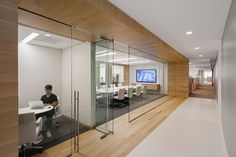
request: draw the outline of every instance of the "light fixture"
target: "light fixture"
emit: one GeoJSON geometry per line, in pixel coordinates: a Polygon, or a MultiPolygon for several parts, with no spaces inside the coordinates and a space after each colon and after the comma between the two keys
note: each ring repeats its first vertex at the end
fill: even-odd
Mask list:
{"type": "Polygon", "coordinates": [[[189,66],[190,65],[193,63],[189,62],[189,66]]]}
{"type": "Polygon", "coordinates": [[[108,50],[104,50],[102,51],[96,52],[96,54],[100,54],[108,52],[106,51],[108,50]]]}
{"type": "Polygon", "coordinates": [[[123,61],[134,60],[138,58],[122,58],[120,59],[110,60],[107,62],[116,62],[123,61]]]}
{"type": "Polygon", "coordinates": [[[48,34],[45,34],[45,36],[50,37],[52,35],[48,34]]]}
{"type": "Polygon", "coordinates": [[[199,50],[200,48],[199,47],[195,47],[195,50],[199,50]]]}
{"type": "Polygon", "coordinates": [[[199,57],[202,57],[204,55],[200,54],[199,57]]]}
{"type": "Polygon", "coordinates": [[[192,31],[188,31],[187,30],[186,35],[191,35],[192,33],[192,31]]]}
{"type": "Polygon", "coordinates": [[[27,43],[32,40],[40,34],[34,33],[32,33],[28,36],[23,40],[22,39],[22,43],[27,43]]]}
{"type": "Polygon", "coordinates": [[[144,60],[146,61],[141,61],[129,62],[129,64],[133,64],[142,63],[146,63],[151,61],[149,60],[144,60]]]}
{"type": "Polygon", "coordinates": [[[106,53],[98,55],[96,55],[96,58],[100,57],[113,55],[117,53],[111,52],[110,53],[106,53]]]}

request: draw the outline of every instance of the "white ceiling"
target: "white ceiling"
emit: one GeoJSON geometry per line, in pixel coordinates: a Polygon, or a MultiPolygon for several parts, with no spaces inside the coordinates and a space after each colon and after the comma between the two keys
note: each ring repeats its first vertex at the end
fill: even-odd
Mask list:
{"type": "Polygon", "coordinates": [[[220,42],[222,37],[227,17],[231,2],[231,0],[108,0],[115,5],[138,22],[163,40],[179,52],[186,57],[190,59],[195,59],[200,58],[199,55],[202,54],[202,59],[206,59],[215,58],[218,50],[220,46],[220,42]],[[192,35],[188,36],[185,33],[188,31],[193,31],[192,35]],[[195,50],[194,47],[200,47],[200,50],[195,50]]]}
{"type": "Polygon", "coordinates": [[[207,70],[212,69],[211,64],[211,60],[209,59],[192,59],[190,63],[190,68],[193,67],[195,67],[202,70],[207,70]]]}
{"type": "Polygon", "coordinates": [[[40,34],[32,40],[27,43],[30,44],[42,46],[52,48],[60,49],[64,49],[72,46],[75,45],[82,43],[81,41],[75,40],[71,40],[71,38],[66,37],[59,35],[58,35],[44,31],[43,31],[36,29],[20,25],[18,27],[18,40],[19,44],[21,42],[32,33],[35,33],[40,34]],[[51,36],[46,36],[44,35],[48,34],[51,36]]]}

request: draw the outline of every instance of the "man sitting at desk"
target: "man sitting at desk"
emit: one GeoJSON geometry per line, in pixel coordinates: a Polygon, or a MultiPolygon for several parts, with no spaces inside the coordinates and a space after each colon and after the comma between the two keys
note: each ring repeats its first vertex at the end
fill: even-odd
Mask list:
{"type": "Polygon", "coordinates": [[[52,93],[52,85],[47,85],[46,84],[45,89],[46,94],[41,97],[41,102],[42,100],[44,104],[48,104],[53,106],[54,107],[58,105],[58,100],[56,95],[52,93]]]}
{"type": "MultiPolygon", "coordinates": [[[[52,85],[46,85],[45,88],[45,92],[46,94],[41,97],[41,101],[45,104],[43,105],[53,105],[51,106],[56,107],[58,104],[58,100],[56,95],[52,93],[52,85]]],[[[52,110],[45,115],[47,117],[47,121],[46,123],[49,130],[52,126],[52,118],[55,113],[54,109],[52,110]]],[[[51,137],[51,133],[49,132],[47,132],[47,136],[50,137],[51,137]]]]}

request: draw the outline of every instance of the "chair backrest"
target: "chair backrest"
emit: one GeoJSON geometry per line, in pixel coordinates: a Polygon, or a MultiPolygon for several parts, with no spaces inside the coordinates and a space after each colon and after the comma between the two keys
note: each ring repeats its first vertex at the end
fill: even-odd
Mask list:
{"type": "Polygon", "coordinates": [[[121,88],[120,90],[119,88],[118,94],[118,98],[119,100],[123,100],[125,97],[125,89],[121,88]]]}
{"type": "Polygon", "coordinates": [[[107,88],[107,85],[100,85],[100,88],[103,89],[107,88]]]}
{"type": "Polygon", "coordinates": [[[136,83],[137,88],[138,87],[142,87],[142,84],[138,83],[136,83]]]}
{"type": "Polygon", "coordinates": [[[128,94],[127,92],[128,98],[132,98],[133,96],[133,88],[128,88],[128,94]]]}
{"type": "Polygon", "coordinates": [[[140,96],[141,94],[141,86],[138,86],[136,89],[136,96],[140,96]]]}
{"type": "Polygon", "coordinates": [[[57,96],[58,102],[58,104],[54,107],[55,115],[55,116],[59,116],[61,112],[61,106],[60,101],[60,97],[57,96]]]}
{"type": "Polygon", "coordinates": [[[29,102],[29,107],[32,109],[40,109],[44,108],[44,105],[42,101],[29,101],[28,104],[29,102]]]}
{"type": "Polygon", "coordinates": [[[25,113],[23,114],[19,114],[19,143],[20,145],[30,143],[35,140],[37,139],[36,130],[36,123],[35,114],[33,113],[25,113]]]}
{"type": "Polygon", "coordinates": [[[146,95],[147,93],[147,86],[144,86],[143,89],[143,95],[146,95]]]}
{"type": "Polygon", "coordinates": [[[115,84],[110,84],[110,88],[116,87],[115,86],[115,84]]]}

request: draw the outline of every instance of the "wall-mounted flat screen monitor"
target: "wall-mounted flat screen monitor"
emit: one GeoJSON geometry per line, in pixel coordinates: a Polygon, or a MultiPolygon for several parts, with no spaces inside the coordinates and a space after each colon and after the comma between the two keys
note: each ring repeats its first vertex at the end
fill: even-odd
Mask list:
{"type": "Polygon", "coordinates": [[[156,69],[140,69],[136,70],[136,82],[145,83],[156,83],[157,81],[157,73],[156,69]]]}

